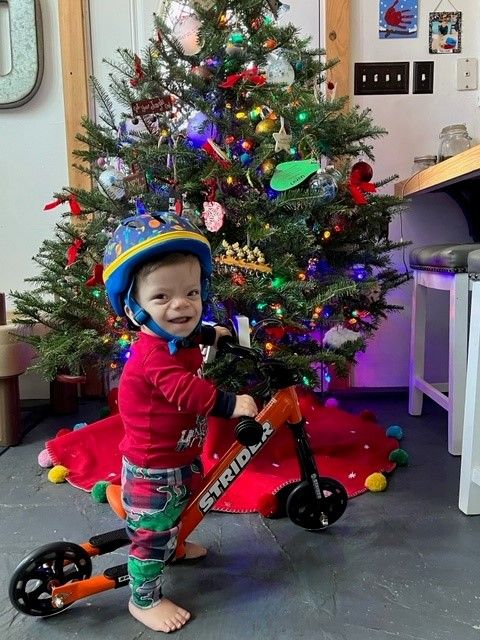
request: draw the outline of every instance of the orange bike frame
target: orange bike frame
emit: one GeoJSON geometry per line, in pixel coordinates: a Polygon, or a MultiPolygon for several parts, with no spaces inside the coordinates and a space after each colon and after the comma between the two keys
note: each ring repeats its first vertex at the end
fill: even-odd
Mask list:
{"type": "Polygon", "coordinates": [[[181,558],[185,553],[185,540],[230,485],[277,430],[286,422],[294,424],[300,422],[302,418],[295,387],[291,386],[276,392],[269,402],[254,419],[263,426],[263,436],[261,442],[255,445],[245,446],[235,441],[214,467],[206,474],[200,490],[193,496],[181,517],[180,531],[178,537],[176,557],[181,558]]]}
{"type": "MultiPolygon", "coordinates": [[[[263,426],[263,436],[261,442],[255,445],[247,446],[234,442],[228,450],[206,475],[199,490],[192,497],[181,517],[176,553],[176,557],[181,558],[185,553],[185,540],[226,490],[279,428],[286,423],[297,424],[302,420],[297,394],[294,385],[278,391],[254,419],[263,426]]],[[[60,598],[62,607],[78,600],[100,592],[115,588],[116,584],[114,580],[104,575],[96,575],[86,579],[53,587],[52,598],[54,602],[56,597],[60,598]]],[[[80,545],[92,556],[98,555],[99,551],[88,542],[80,545]]]]}

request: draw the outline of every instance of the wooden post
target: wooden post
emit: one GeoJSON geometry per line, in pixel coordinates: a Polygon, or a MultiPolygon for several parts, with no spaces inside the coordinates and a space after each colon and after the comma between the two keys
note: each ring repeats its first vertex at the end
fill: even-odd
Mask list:
{"type": "Polygon", "coordinates": [[[91,66],[89,42],[90,38],[90,31],[88,9],[88,0],[58,0],[59,24],[61,50],[67,151],[69,170],[69,186],[78,188],[89,189],[91,185],[90,177],[73,168],[72,164],[78,161],[73,154],[73,150],[81,148],[81,144],[75,137],[81,130],[81,118],[91,113],[89,93],[89,79],[91,66]]]}
{"type": "MultiPolygon", "coordinates": [[[[19,392],[18,375],[8,375],[10,376],[0,377],[0,446],[8,446],[15,445],[19,442],[21,434],[21,418],[19,392]]],[[[0,326],[7,326],[6,315],[6,309],[5,294],[0,292],[0,326]]]]}
{"type": "Polygon", "coordinates": [[[327,79],[336,83],[336,97],[350,96],[350,7],[349,0],[325,0],[326,38],[326,49],[327,59],[332,59],[337,58],[341,61],[329,72],[327,79]]]}

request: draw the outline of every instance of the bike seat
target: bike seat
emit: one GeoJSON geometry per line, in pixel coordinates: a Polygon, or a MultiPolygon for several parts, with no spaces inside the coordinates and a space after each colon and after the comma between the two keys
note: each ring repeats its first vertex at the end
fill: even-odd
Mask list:
{"type": "Polygon", "coordinates": [[[122,503],[121,485],[114,484],[110,484],[106,489],[106,494],[107,500],[110,506],[113,511],[119,518],[124,519],[126,518],[126,513],[122,503]]]}

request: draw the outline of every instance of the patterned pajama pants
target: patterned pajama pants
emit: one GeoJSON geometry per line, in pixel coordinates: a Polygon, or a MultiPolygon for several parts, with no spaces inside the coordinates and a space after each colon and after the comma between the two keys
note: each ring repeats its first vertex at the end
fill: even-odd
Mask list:
{"type": "Polygon", "coordinates": [[[167,469],[149,469],[135,466],[124,458],[122,470],[122,499],[126,514],[126,529],[131,542],[128,560],[128,569],[132,594],[132,601],[137,607],[145,608],[154,607],[162,597],[162,575],[166,562],[175,552],[179,528],[177,523],[188,501],[192,488],[192,484],[200,479],[200,467],[197,462],[183,467],[167,469]]]}

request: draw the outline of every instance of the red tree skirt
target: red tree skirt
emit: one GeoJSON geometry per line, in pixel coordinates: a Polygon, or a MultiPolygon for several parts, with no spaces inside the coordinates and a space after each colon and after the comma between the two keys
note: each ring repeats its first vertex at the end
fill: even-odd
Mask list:
{"type": "MultiPolygon", "coordinates": [[[[335,408],[324,407],[313,393],[301,393],[300,404],[305,419],[310,444],[314,452],[320,475],[331,477],[343,484],[350,498],[366,491],[365,480],[373,472],[391,472],[397,464],[388,460],[390,452],[399,447],[397,439],[386,437],[384,429],[370,419],[335,408]]],[[[269,441],[215,505],[215,510],[237,513],[258,512],[259,501],[269,495],[276,494],[282,487],[301,479],[295,452],[293,438],[287,429],[281,429],[269,441]]],[[[211,418],[202,459],[207,472],[231,444],[233,426],[229,421],[211,418]]]]}
{"type": "MultiPolygon", "coordinates": [[[[320,475],[332,477],[344,485],[350,498],[365,491],[365,479],[374,472],[390,472],[396,464],[388,460],[390,452],[398,447],[398,441],[385,435],[384,429],[370,419],[348,413],[340,409],[324,407],[314,394],[301,393],[300,402],[310,442],[315,455],[320,475]]],[[[121,462],[118,446],[123,434],[123,426],[117,414],[49,441],[46,446],[53,462],[65,466],[69,471],[67,481],[75,487],[88,491],[101,479],[115,483],[119,482],[121,462]]],[[[277,493],[281,488],[300,479],[293,439],[286,427],[275,434],[214,506],[216,510],[229,512],[244,513],[257,511],[259,501],[277,493]]],[[[233,440],[233,428],[236,422],[209,418],[208,432],[202,458],[206,472],[228,448],[233,440]]]]}

